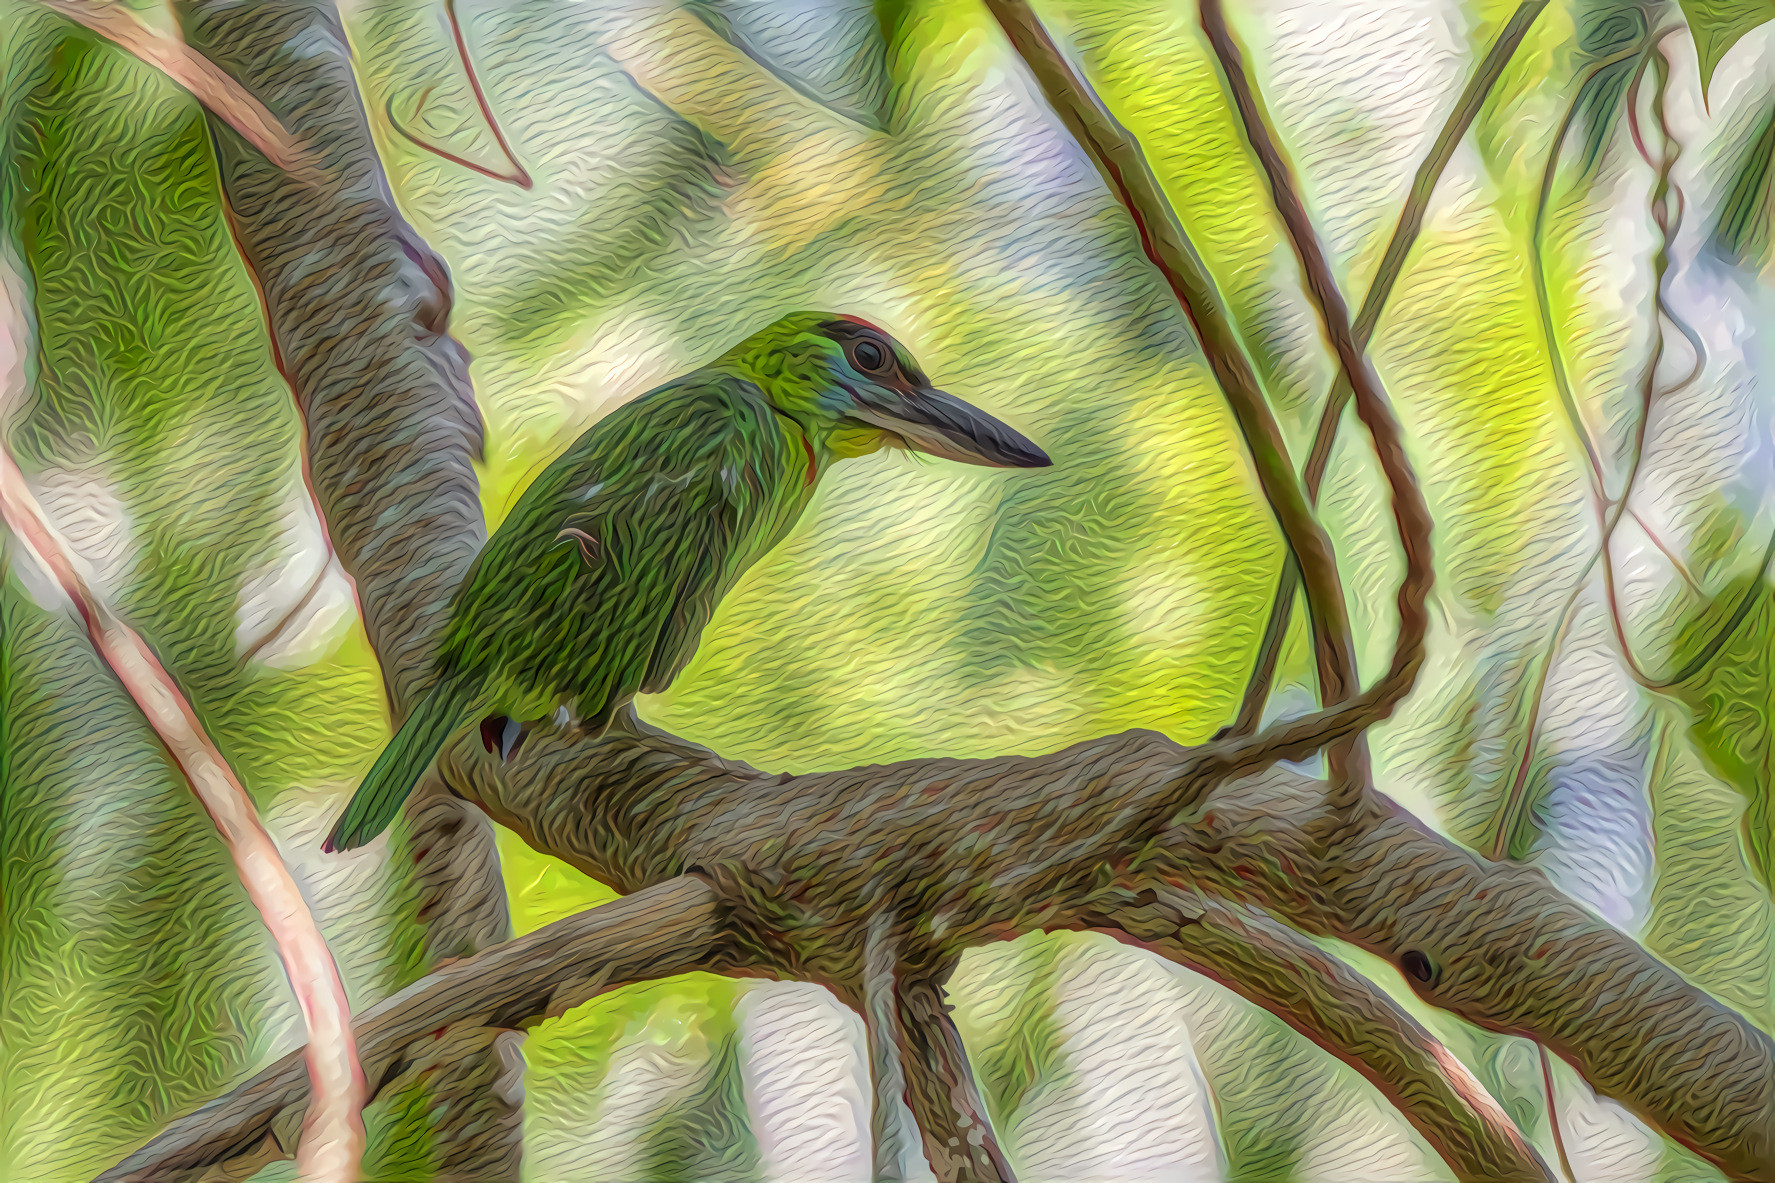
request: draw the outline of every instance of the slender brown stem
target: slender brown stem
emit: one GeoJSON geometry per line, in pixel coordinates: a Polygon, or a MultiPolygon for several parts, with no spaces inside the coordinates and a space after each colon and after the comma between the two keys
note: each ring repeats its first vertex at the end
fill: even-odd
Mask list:
{"type": "MultiPolygon", "coordinates": [[[[1520,4],[1469,80],[1431,150],[1417,170],[1406,202],[1354,325],[1355,339],[1365,350],[1421,229],[1430,199],[1445,168],[1522,40],[1546,5],[1546,0],[1528,0],[1520,4]]],[[[1254,733],[1260,723],[1300,583],[1300,574],[1289,556],[1280,571],[1263,637],[1231,734],[1236,736],[1254,733]]],[[[1327,396],[1304,474],[1307,496],[1316,504],[1344,410],[1353,391],[1341,370],[1327,396]]]]}
{"type": "Polygon", "coordinates": [[[1502,861],[1507,856],[1510,839],[1518,824],[1520,811],[1526,798],[1526,788],[1533,755],[1537,746],[1545,693],[1551,672],[1568,631],[1577,599],[1601,554],[1600,548],[1594,551],[1575,581],[1558,617],[1554,632],[1548,643],[1531,697],[1523,746],[1512,781],[1501,802],[1488,856],[1493,862],[1502,861]]]}
{"type": "MultiPolygon", "coordinates": [[[[1398,627],[1395,668],[1404,660],[1414,673],[1429,626],[1426,604],[1434,575],[1431,549],[1432,517],[1404,450],[1402,432],[1378,378],[1355,337],[1347,307],[1300,194],[1293,172],[1270,128],[1259,97],[1225,17],[1220,0],[1200,0],[1200,19],[1252,148],[1268,180],[1274,204],[1287,231],[1311,295],[1355,401],[1357,413],[1370,433],[1379,463],[1391,489],[1396,526],[1406,557],[1406,573],[1397,595],[1398,627]]],[[[1333,809],[1348,808],[1366,788],[1366,778],[1345,767],[1354,751],[1341,743],[1329,751],[1333,809]]],[[[1358,684],[1353,658],[1341,672],[1347,695],[1353,695],[1358,684]]],[[[1340,699],[1325,695],[1324,706],[1335,706],[1340,699]]],[[[1354,651],[1352,646],[1343,646],[1336,656],[1354,651]]]]}
{"type": "Polygon", "coordinates": [[[1307,755],[1387,717],[1413,686],[1423,656],[1424,602],[1430,585],[1429,516],[1405,456],[1397,427],[1384,403],[1358,399],[1358,410],[1375,441],[1376,452],[1388,480],[1408,566],[1399,594],[1400,625],[1390,668],[1368,691],[1350,698],[1341,671],[1355,669],[1347,611],[1330,541],[1314,516],[1288,458],[1283,441],[1220,299],[1132,136],[1104,108],[1066,61],[1024,0],[987,0],[988,6],[1036,78],[1050,104],[1087,153],[1134,221],[1144,252],[1162,274],[1194,326],[1210,365],[1244,433],[1262,489],[1301,568],[1321,671],[1322,699],[1336,705],[1278,724],[1259,735],[1209,746],[1196,767],[1201,778],[1182,792],[1307,755]]]}
{"type": "Polygon", "coordinates": [[[1576,1183],[1576,1178],[1570,1163],[1558,1115],[1550,1054],[1544,1045],[1537,1045],[1542,1072],[1550,1127],[1563,1177],[1572,1183],[1576,1183]]]}
{"type": "Polygon", "coordinates": [[[1322,696],[1326,702],[1338,702],[1355,689],[1350,674],[1355,667],[1346,606],[1330,540],[1314,516],[1287,455],[1286,446],[1221,299],[1137,144],[1065,59],[1024,0],[987,0],[987,5],[1035,77],[1049,103],[1090,158],[1133,221],[1143,253],[1162,276],[1187,317],[1248,445],[1259,484],[1306,579],[1308,611],[1316,640],[1322,696]]]}
{"type": "Polygon", "coordinates": [[[1543,170],[1530,236],[1531,276],[1555,387],[1574,434],[1584,450],[1598,498],[1606,497],[1603,467],[1592,433],[1577,403],[1565,363],[1553,315],[1544,262],[1545,228],[1563,147],[1585,99],[1601,79],[1603,72],[1635,56],[1643,58],[1657,42],[1652,38],[1606,57],[1591,67],[1572,97],[1555,135],[1543,170]]]}
{"type": "MultiPolygon", "coordinates": [[[[529,191],[533,186],[533,179],[514,154],[491,107],[478,78],[456,10],[455,0],[444,0],[444,9],[457,51],[479,109],[496,142],[514,171],[509,175],[473,162],[418,137],[407,130],[394,115],[392,96],[385,106],[386,119],[396,132],[419,148],[491,179],[502,181],[529,191]]],[[[434,88],[429,85],[421,94],[413,112],[416,118],[434,88]]]]}

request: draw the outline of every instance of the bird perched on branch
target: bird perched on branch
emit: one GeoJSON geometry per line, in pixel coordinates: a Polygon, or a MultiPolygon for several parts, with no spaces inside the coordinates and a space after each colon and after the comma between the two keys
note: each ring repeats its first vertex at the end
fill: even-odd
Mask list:
{"type": "Polygon", "coordinates": [[[720,599],[753,564],[787,535],[834,462],[895,446],[980,466],[1031,468],[1051,463],[1037,446],[1001,422],[931,385],[908,352],[883,331],[853,317],[797,312],[748,338],[703,368],[640,396],[598,422],[535,479],[482,551],[456,595],[427,691],[372,767],[325,842],[327,851],[357,848],[382,832],[447,739],[479,719],[485,747],[507,761],[532,726],[574,704],[584,734],[596,735],[634,694],[662,692],[687,664],[720,599]]]}

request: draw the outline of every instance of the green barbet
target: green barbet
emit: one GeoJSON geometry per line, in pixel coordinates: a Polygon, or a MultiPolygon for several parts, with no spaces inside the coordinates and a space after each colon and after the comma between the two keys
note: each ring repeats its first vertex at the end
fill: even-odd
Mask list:
{"type": "Polygon", "coordinates": [[[896,446],[981,466],[1033,468],[1051,463],[1041,449],[1008,426],[931,385],[908,352],[880,329],[850,316],[797,312],[750,337],[701,369],[638,397],[598,422],[535,479],[479,555],[456,595],[426,693],[374,764],[325,842],[327,851],[358,848],[384,830],[446,740],[479,719],[484,746],[508,761],[531,727],[573,705],[585,735],[596,735],[634,694],[664,691],[688,662],[722,595],[789,532],[833,462],[896,446]]]}

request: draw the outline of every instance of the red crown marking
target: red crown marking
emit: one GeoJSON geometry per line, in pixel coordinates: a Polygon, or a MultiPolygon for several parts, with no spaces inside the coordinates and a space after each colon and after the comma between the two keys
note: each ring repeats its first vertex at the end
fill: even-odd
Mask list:
{"type": "Polygon", "coordinates": [[[837,319],[847,322],[853,323],[881,334],[885,336],[889,336],[884,329],[867,320],[857,316],[842,313],[837,319]]]}

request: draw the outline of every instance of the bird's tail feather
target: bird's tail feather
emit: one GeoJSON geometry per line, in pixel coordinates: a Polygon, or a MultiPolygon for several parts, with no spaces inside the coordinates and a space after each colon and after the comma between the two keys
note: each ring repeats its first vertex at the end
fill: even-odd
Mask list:
{"type": "Polygon", "coordinates": [[[446,740],[469,719],[475,705],[473,694],[454,682],[439,683],[419,702],[379,756],[338,819],[322,848],[328,852],[354,849],[370,841],[387,827],[446,740]]]}

